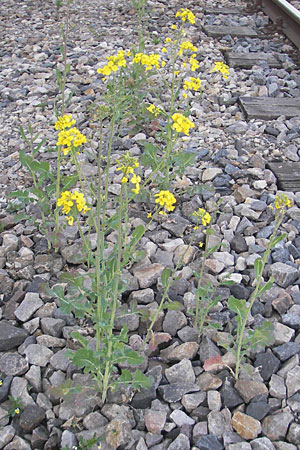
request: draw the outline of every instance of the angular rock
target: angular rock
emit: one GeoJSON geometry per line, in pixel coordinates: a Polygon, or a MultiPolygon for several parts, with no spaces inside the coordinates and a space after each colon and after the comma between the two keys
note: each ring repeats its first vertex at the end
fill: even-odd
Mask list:
{"type": "Polygon", "coordinates": [[[186,358],[192,360],[196,356],[199,346],[196,342],[186,342],[186,343],[179,345],[175,347],[170,350],[170,348],[166,348],[166,349],[161,351],[160,354],[164,361],[180,361],[186,358]]]}
{"type": "Polygon", "coordinates": [[[208,429],[210,434],[213,434],[219,438],[221,438],[222,437],[224,432],[227,431],[232,431],[231,420],[231,415],[229,411],[230,410],[224,409],[226,410],[218,411],[212,411],[208,414],[207,418],[208,422],[208,429]]]}
{"type": "Polygon", "coordinates": [[[273,348],[272,350],[275,355],[283,362],[290,358],[292,356],[299,353],[300,349],[300,345],[296,342],[287,342],[287,343],[273,348]]]}
{"type": "Polygon", "coordinates": [[[2,427],[1,431],[0,440],[0,446],[1,450],[3,448],[14,438],[16,431],[13,426],[9,425],[2,427]]]}
{"type": "Polygon", "coordinates": [[[165,375],[170,384],[175,383],[179,383],[183,380],[188,383],[194,383],[195,381],[195,374],[192,366],[191,361],[185,358],[186,359],[184,359],[178,363],[173,365],[169,368],[165,370],[165,375]]]}
{"type": "Polygon", "coordinates": [[[178,330],[182,328],[187,325],[187,319],[185,315],[180,311],[170,310],[172,311],[167,311],[163,323],[163,331],[168,333],[172,336],[175,336],[178,330]]]}
{"type": "Polygon", "coordinates": [[[145,410],[144,414],[145,424],[148,431],[149,432],[155,434],[161,434],[161,432],[165,425],[167,415],[167,411],[159,411],[151,409],[149,410],[145,410]]]}
{"type": "Polygon", "coordinates": [[[10,375],[14,376],[18,375],[22,375],[27,371],[29,367],[28,363],[25,358],[24,358],[20,355],[17,353],[4,353],[0,358],[0,372],[5,374],[6,375],[10,375]]]}
{"type": "Polygon", "coordinates": [[[66,262],[70,263],[71,264],[80,264],[84,262],[85,262],[87,257],[86,252],[82,243],[74,243],[74,244],[64,247],[61,251],[63,258],[65,258],[66,262]]]}
{"type": "Polygon", "coordinates": [[[251,441],[251,446],[252,450],[276,450],[270,439],[269,439],[265,437],[260,437],[262,438],[257,438],[251,441]]]}
{"type": "Polygon", "coordinates": [[[39,308],[44,305],[43,301],[40,299],[39,294],[30,292],[26,294],[24,299],[20,305],[15,311],[14,313],[16,318],[22,322],[24,322],[28,321],[39,308]]]}
{"type": "Polygon", "coordinates": [[[292,369],[288,371],[286,379],[287,394],[289,398],[290,397],[296,393],[300,388],[300,368],[298,365],[292,369]]]}
{"type": "Polygon", "coordinates": [[[269,383],[269,392],[271,396],[282,399],[286,398],[286,389],[285,382],[283,378],[275,374],[273,374],[269,383]]]}
{"type": "Polygon", "coordinates": [[[293,415],[289,412],[280,412],[280,413],[268,416],[263,419],[262,426],[262,433],[272,441],[285,440],[286,435],[288,428],[290,424],[293,420],[293,415]]]}
{"type": "Polygon", "coordinates": [[[24,432],[29,433],[35,428],[43,421],[45,417],[45,413],[44,409],[36,405],[27,405],[23,410],[20,416],[19,423],[24,432]]]}
{"type": "Polygon", "coordinates": [[[292,423],[289,428],[289,430],[287,436],[287,440],[291,443],[299,445],[300,443],[300,425],[297,423],[292,423]]]}
{"type": "Polygon", "coordinates": [[[47,318],[42,318],[41,321],[41,328],[44,334],[46,334],[55,337],[60,338],[62,334],[62,330],[66,323],[65,321],[61,319],[57,319],[49,317],[47,318]]]}
{"type": "Polygon", "coordinates": [[[0,404],[6,400],[7,400],[10,388],[11,383],[13,379],[13,376],[7,376],[3,381],[1,378],[2,383],[0,387],[0,404]]]}
{"type": "Polygon", "coordinates": [[[251,399],[255,397],[260,394],[268,394],[268,390],[264,384],[264,383],[256,381],[241,379],[236,382],[234,387],[246,403],[249,403],[251,399]]]}
{"type": "Polygon", "coordinates": [[[10,350],[22,344],[27,336],[28,336],[28,333],[24,330],[20,328],[15,327],[5,322],[1,322],[0,325],[0,351],[5,351],[10,350]]]}
{"type": "Polygon", "coordinates": [[[208,436],[203,436],[198,440],[194,443],[199,449],[200,450],[224,450],[224,447],[220,440],[214,435],[210,434],[206,435],[208,436]]]}
{"type": "Polygon", "coordinates": [[[188,438],[185,434],[181,433],[180,433],[174,441],[168,446],[168,450],[189,450],[190,448],[190,442],[188,438]]]}
{"type": "Polygon", "coordinates": [[[143,267],[135,271],[134,274],[138,281],[140,288],[148,288],[156,283],[162,272],[164,268],[161,264],[156,263],[149,266],[143,267]]]}
{"type": "Polygon", "coordinates": [[[265,381],[267,381],[271,378],[272,374],[276,373],[278,371],[280,364],[280,360],[271,352],[273,351],[266,351],[268,352],[259,353],[256,357],[254,364],[255,367],[259,367],[259,371],[262,377],[265,381]]]}
{"type": "Polygon", "coordinates": [[[178,427],[182,427],[185,425],[193,425],[195,424],[195,420],[194,420],[185,413],[183,411],[176,409],[178,410],[174,410],[170,415],[170,417],[175,423],[178,427]]]}
{"type": "Polygon", "coordinates": [[[42,346],[38,344],[30,344],[25,350],[24,352],[26,356],[29,363],[32,364],[39,366],[44,367],[49,363],[50,359],[53,355],[52,351],[46,347],[42,346]]]}
{"type": "Polygon", "coordinates": [[[172,384],[166,385],[162,385],[158,387],[159,392],[162,396],[165,401],[171,403],[177,402],[181,400],[183,395],[192,392],[197,392],[201,389],[196,384],[186,383],[174,383],[172,384]]]}
{"type": "Polygon", "coordinates": [[[131,440],[132,436],[132,428],[127,418],[122,416],[114,419],[106,426],[106,430],[105,437],[106,441],[112,448],[116,449],[120,446],[124,446],[131,440]]]}
{"type": "Polygon", "coordinates": [[[270,275],[272,275],[276,281],[276,283],[280,286],[284,288],[288,287],[290,285],[299,278],[299,272],[296,268],[278,261],[277,263],[272,264],[270,270],[270,275]]]}
{"type": "Polygon", "coordinates": [[[235,430],[242,438],[247,440],[254,439],[261,433],[261,425],[259,421],[250,416],[238,411],[239,412],[235,412],[232,418],[232,425],[235,430]]]}

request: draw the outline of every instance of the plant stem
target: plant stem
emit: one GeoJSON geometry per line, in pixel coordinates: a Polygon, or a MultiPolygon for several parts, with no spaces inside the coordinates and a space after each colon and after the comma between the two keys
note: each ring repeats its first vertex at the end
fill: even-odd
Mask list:
{"type": "Polygon", "coordinates": [[[247,321],[252,309],[254,302],[258,295],[259,290],[263,280],[262,276],[265,266],[267,262],[272,249],[273,241],[276,235],[283,218],[283,214],[279,213],[275,220],[275,227],[273,232],[271,236],[266,250],[262,258],[262,268],[259,275],[256,278],[256,285],[255,289],[251,295],[248,308],[248,311],[241,323],[240,329],[238,331],[237,341],[236,348],[236,356],[235,375],[235,379],[238,379],[239,375],[240,368],[241,352],[244,340],[244,333],[247,321]]]}

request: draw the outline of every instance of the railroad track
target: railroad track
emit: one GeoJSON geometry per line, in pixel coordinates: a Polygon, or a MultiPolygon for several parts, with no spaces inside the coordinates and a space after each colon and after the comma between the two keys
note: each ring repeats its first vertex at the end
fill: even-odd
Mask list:
{"type": "Polygon", "coordinates": [[[292,3],[285,0],[262,0],[262,8],[266,15],[268,15],[274,23],[279,25],[286,36],[300,49],[300,13],[299,9],[297,9],[300,5],[296,3],[296,7],[292,3]]]}

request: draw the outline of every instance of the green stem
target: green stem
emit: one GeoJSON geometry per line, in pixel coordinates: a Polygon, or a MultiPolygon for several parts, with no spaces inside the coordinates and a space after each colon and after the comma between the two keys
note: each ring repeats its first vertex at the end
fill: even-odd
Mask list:
{"type": "Polygon", "coordinates": [[[283,214],[279,213],[275,220],[275,227],[273,232],[271,236],[266,250],[262,258],[262,268],[259,275],[256,276],[256,285],[255,289],[250,297],[249,306],[247,310],[247,313],[241,323],[240,329],[238,331],[237,341],[236,348],[236,356],[235,375],[235,379],[238,379],[239,375],[240,368],[241,352],[243,346],[244,338],[244,333],[247,321],[254,303],[255,299],[257,298],[260,287],[263,281],[262,274],[269,257],[273,244],[273,240],[276,235],[280,225],[283,219],[283,214]]]}

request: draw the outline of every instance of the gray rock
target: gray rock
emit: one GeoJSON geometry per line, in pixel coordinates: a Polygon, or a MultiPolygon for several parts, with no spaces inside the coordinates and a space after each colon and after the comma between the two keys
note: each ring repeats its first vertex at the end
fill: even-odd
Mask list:
{"type": "Polygon", "coordinates": [[[217,346],[210,340],[208,336],[203,336],[202,340],[201,341],[198,353],[199,353],[200,361],[203,363],[208,359],[215,356],[221,355],[221,352],[217,346]]]}
{"type": "Polygon", "coordinates": [[[44,334],[46,334],[55,337],[60,338],[62,334],[62,329],[66,324],[65,320],[52,318],[48,317],[50,318],[42,318],[41,321],[41,328],[44,334]]]}
{"type": "Polygon", "coordinates": [[[29,367],[28,363],[25,358],[24,358],[20,355],[17,353],[4,353],[0,358],[0,372],[4,373],[6,375],[10,375],[14,376],[23,374],[27,371],[29,367]]]}
{"type": "Polygon", "coordinates": [[[166,402],[173,403],[181,400],[183,395],[192,392],[197,392],[201,389],[196,384],[188,383],[171,383],[173,384],[165,385],[161,385],[158,389],[163,398],[166,402]]]}
{"type": "Polygon", "coordinates": [[[262,420],[269,413],[271,408],[269,402],[267,402],[267,398],[266,395],[259,395],[253,399],[249,404],[246,409],[246,414],[258,420],[262,420]]]}
{"type": "Polygon", "coordinates": [[[34,405],[35,405],[35,403],[31,396],[28,393],[28,383],[26,379],[18,377],[14,377],[11,384],[10,389],[10,395],[14,398],[20,398],[23,405],[23,406],[34,405]]]}
{"type": "Polygon", "coordinates": [[[150,303],[154,301],[154,292],[152,289],[148,288],[144,289],[136,291],[130,293],[128,301],[135,300],[139,304],[146,304],[150,303]]]}
{"type": "Polygon", "coordinates": [[[264,380],[269,380],[272,375],[278,371],[280,364],[280,360],[270,351],[266,351],[268,352],[259,353],[256,357],[254,364],[255,367],[259,367],[259,371],[261,375],[264,380]]]}
{"type": "Polygon", "coordinates": [[[0,442],[0,447],[1,449],[11,441],[14,437],[16,432],[13,426],[9,425],[7,425],[1,429],[0,442]]]}
{"type": "Polygon", "coordinates": [[[207,392],[207,400],[208,406],[211,411],[220,411],[222,406],[222,402],[220,393],[218,391],[214,391],[212,390],[207,392]]]}
{"type": "Polygon", "coordinates": [[[251,446],[252,450],[275,450],[275,448],[273,444],[269,439],[265,437],[260,437],[262,438],[257,438],[251,441],[251,446]]]}
{"type": "Polygon", "coordinates": [[[208,436],[203,436],[198,440],[194,443],[199,449],[200,450],[224,450],[224,446],[216,436],[211,434],[206,435],[208,436]]]}
{"type": "Polygon", "coordinates": [[[270,395],[276,398],[284,399],[286,396],[286,389],[285,382],[283,378],[275,374],[273,374],[269,383],[269,391],[270,395]]]}
{"type": "Polygon", "coordinates": [[[299,344],[295,342],[289,342],[285,344],[280,345],[282,346],[273,347],[273,352],[282,362],[285,361],[295,354],[299,353],[300,349],[300,344],[299,344]]]}
{"type": "Polygon", "coordinates": [[[288,428],[290,424],[293,420],[293,415],[289,412],[282,412],[277,414],[268,416],[263,419],[262,426],[262,433],[272,441],[280,440],[285,439],[288,428]]]}
{"type": "Polygon", "coordinates": [[[209,433],[214,435],[220,438],[222,437],[224,432],[227,431],[232,431],[231,419],[231,415],[229,409],[225,409],[221,411],[212,411],[208,414],[207,418],[208,422],[208,427],[209,433]]]}
{"type": "Polygon", "coordinates": [[[6,351],[14,348],[22,344],[27,336],[28,336],[28,333],[24,330],[20,328],[15,327],[5,322],[1,322],[0,325],[0,351],[6,351]]]}
{"type": "Polygon", "coordinates": [[[195,420],[194,420],[185,413],[183,411],[176,409],[170,414],[170,418],[175,422],[178,427],[181,427],[185,425],[193,425],[195,424],[195,420]]]}
{"type": "Polygon", "coordinates": [[[167,415],[167,411],[161,411],[152,409],[148,409],[144,411],[145,426],[148,431],[148,432],[159,435],[161,434],[161,432],[165,425],[167,415]]]}
{"type": "Polygon", "coordinates": [[[31,447],[31,445],[23,439],[21,437],[15,436],[13,440],[8,444],[5,446],[5,450],[32,450],[31,447]]]}
{"type": "Polygon", "coordinates": [[[279,345],[289,342],[293,338],[295,334],[295,330],[283,324],[279,323],[275,323],[274,326],[274,337],[275,341],[274,344],[278,346],[279,345]]]}
{"type": "Polygon", "coordinates": [[[165,267],[160,264],[155,263],[149,266],[143,267],[135,271],[134,274],[137,279],[139,283],[140,288],[148,288],[156,283],[162,272],[164,268],[165,267]]]}
{"type": "Polygon", "coordinates": [[[168,214],[168,220],[162,223],[161,227],[167,230],[176,237],[180,238],[183,236],[186,229],[190,224],[190,221],[187,220],[180,216],[176,214],[168,214]]]}
{"type": "Polygon", "coordinates": [[[268,394],[268,390],[263,382],[249,380],[243,379],[239,379],[235,384],[235,388],[246,403],[249,403],[252,399],[258,395],[263,394],[268,394]]]}
{"type": "Polygon", "coordinates": [[[181,402],[187,412],[190,412],[196,408],[206,400],[206,393],[204,392],[196,392],[198,393],[187,394],[183,395],[181,402]]]}
{"type": "Polygon", "coordinates": [[[96,411],[89,414],[83,419],[83,425],[84,425],[86,429],[94,429],[98,427],[102,427],[106,425],[108,422],[107,418],[103,416],[103,415],[96,411]]]}
{"type": "Polygon", "coordinates": [[[232,408],[237,406],[243,403],[243,400],[236,390],[233,386],[231,386],[230,382],[225,379],[220,392],[222,397],[223,404],[225,407],[232,408]]]}
{"type": "Polygon", "coordinates": [[[59,370],[66,371],[71,362],[70,360],[66,355],[66,353],[68,349],[62,349],[64,350],[60,350],[54,354],[52,353],[52,354],[49,359],[51,365],[54,369],[59,370]]]}
{"type": "Polygon", "coordinates": [[[191,361],[185,358],[186,359],[184,359],[178,363],[173,365],[169,368],[165,370],[165,375],[170,384],[175,383],[179,383],[183,381],[187,383],[194,383],[195,381],[195,374],[192,365],[191,361]]]}
{"type": "Polygon", "coordinates": [[[273,264],[272,264],[270,269],[270,273],[274,278],[279,286],[286,288],[299,278],[299,273],[298,269],[289,265],[285,264],[281,262],[277,262],[273,264]]]}
{"type": "Polygon", "coordinates": [[[15,313],[16,318],[22,322],[24,322],[28,321],[39,308],[44,304],[42,300],[40,299],[39,294],[30,292],[26,294],[24,299],[18,308],[16,309],[14,315],[15,313]]]}
{"type": "Polygon", "coordinates": [[[170,310],[172,311],[167,311],[163,323],[163,330],[168,333],[172,336],[175,336],[178,330],[182,329],[183,327],[187,325],[187,319],[185,315],[180,311],[170,310]]]}
{"type": "Polygon", "coordinates": [[[82,387],[81,391],[75,394],[68,398],[65,398],[63,402],[59,408],[59,418],[65,420],[69,420],[72,416],[79,417],[83,417],[92,412],[94,408],[98,405],[98,400],[96,386],[95,381],[93,381],[89,375],[74,374],[72,382],[72,387],[80,386],[82,387]],[[74,409],[74,403],[77,406],[74,409]]]}
{"type": "Polygon", "coordinates": [[[42,425],[41,425],[37,427],[32,431],[31,440],[31,444],[32,448],[44,448],[44,446],[49,437],[49,434],[46,428],[42,425]]]}
{"type": "Polygon", "coordinates": [[[86,252],[82,243],[74,243],[74,244],[64,247],[61,251],[62,256],[63,256],[68,263],[77,265],[82,263],[85,262],[87,257],[86,252]]]}
{"type": "Polygon", "coordinates": [[[29,433],[35,428],[44,420],[45,416],[45,411],[40,407],[36,405],[27,405],[23,410],[20,416],[19,423],[19,424],[24,431],[24,432],[29,433]]]}
{"type": "Polygon", "coordinates": [[[40,254],[42,255],[37,255],[35,258],[34,265],[34,269],[35,269],[37,273],[51,272],[55,274],[62,270],[63,266],[63,262],[62,258],[58,255],[52,254],[49,255],[45,254],[40,254]]]}
{"type": "Polygon", "coordinates": [[[240,442],[238,443],[229,444],[227,448],[229,449],[227,450],[252,450],[252,445],[246,442],[240,442]]]}
{"type": "Polygon", "coordinates": [[[7,376],[3,381],[1,378],[2,383],[0,387],[0,404],[6,400],[7,400],[10,388],[11,383],[13,379],[13,377],[11,376],[7,376]]]}
{"type": "Polygon", "coordinates": [[[29,363],[32,364],[43,367],[45,367],[48,363],[53,355],[52,351],[46,347],[42,346],[38,344],[30,344],[26,349],[24,353],[25,353],[26,356],[29,363]]]}
{"type": "Polygon", "coordinates": [[[106,427],[105,432],[105,436],[106,442],[114,448],[118,448],[120,446],[125,446],[131,440],[132,436],[132,428],[127,418],[123,416],[119,416],[112,420],[106,427]]]}
{"type": "Polygon", "coordinates": [[[30,384],[34,391],[35,392],[41,392],[42,388],[41,369],[39,366],[32,365],[29,370],[25,375],[25,377],[30,384]]]}
{"type": "Polygon", "coordinates": [[[74,433],[68,430],[64,430],[61,437],[61,448],[63,448],[67,446],[71,449],[74,447],[77,447],[78,442],[76,437],[74,433]]]}
{"type": "Polygon", "coordinates": [[[296,330],[298,330],[300,327],[300,316],[293,314],[289,313],[282,315],[282,321],[284,325],[292,328],[296,330]]]}
{"type": "Polygon", "coordinates": [[[167,447],[168,449],[169,450],[189,450],[190,448],[190,442],[188,438],[185,434],[181,433],[180,433],[174,441],[167,447]]]}
{"type": "Polygon", "coordinates": [[[296,444],[300,444],[300,425],[297,423],[292,423],[290,426],[287,437],[287,440],[291,443],[296,444]]]}
{"type": "Polygon", "coordinates": [[[300,388],[300,368],[297,364],[297,366],[288,371],[286,379],[286,385],[287,389],[288,397],[290,397],[296,393],[300,388]]]}

